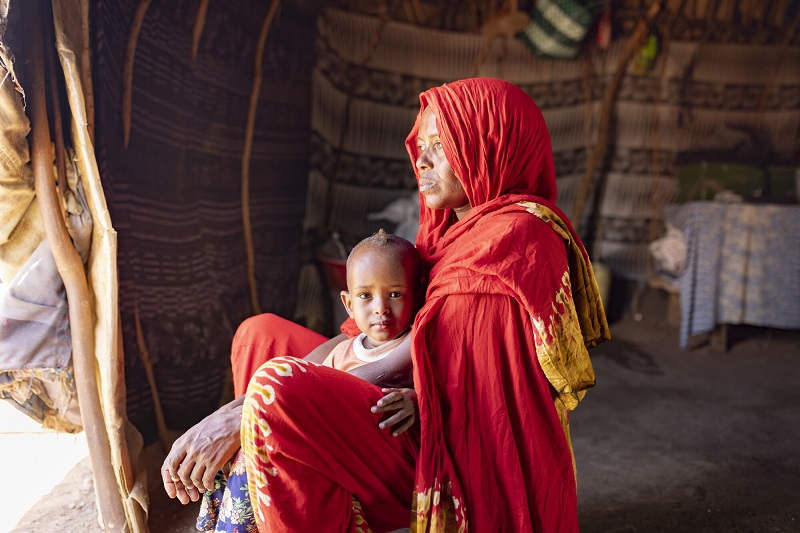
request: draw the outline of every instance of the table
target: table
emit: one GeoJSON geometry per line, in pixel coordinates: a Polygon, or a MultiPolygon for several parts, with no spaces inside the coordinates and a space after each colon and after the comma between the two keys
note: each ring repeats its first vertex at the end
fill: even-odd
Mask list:
{"type": "Polygon", "coordinates": [[[800,205],[699,202],[668,206],[665,211],[665,220],[682,228],[687,244],[686,267],[679,280],[681,309],[680,346],[686,349],[690,336],[713,331],[718,325],[741,324],[786,329],[800,329],[800,205]]]}

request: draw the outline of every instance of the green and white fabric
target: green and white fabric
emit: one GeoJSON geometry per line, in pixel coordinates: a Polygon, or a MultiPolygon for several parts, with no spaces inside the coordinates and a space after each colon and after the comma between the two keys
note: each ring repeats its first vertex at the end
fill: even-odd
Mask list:
{"type": "Polygon", "coordinates": [[[577,56],[581,45],[586,35],[591,28],[597,16],[604,8],[604,1],[554,0],[538,0],[533,7],[531,21],[519,36],[536,55],[558,58],[573,58],[577,56]]]}

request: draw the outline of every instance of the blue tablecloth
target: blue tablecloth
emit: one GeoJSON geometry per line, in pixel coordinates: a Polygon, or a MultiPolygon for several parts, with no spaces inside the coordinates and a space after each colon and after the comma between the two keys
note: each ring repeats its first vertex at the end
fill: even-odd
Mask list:
{"type": "Polygon", "coordinates": [[[681,227],[687,243],[686,268],[679,281],[681,305],[680,347],[686,348],[690,336],[711,331],[719,324],[742,324],[785,329],[800,329],[800,206],[788,205],[699,202],[692,202],[668,208],[664,218],[681,227]]]}

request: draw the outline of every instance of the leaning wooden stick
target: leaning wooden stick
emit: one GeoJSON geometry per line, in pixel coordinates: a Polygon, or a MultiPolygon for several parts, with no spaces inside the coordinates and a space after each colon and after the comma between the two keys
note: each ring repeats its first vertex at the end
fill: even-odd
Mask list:
{"type": "Polygon", "coordinates": [[[206,20],[207,11],[209,3],[209,0],[200,0],[196,17],[193,32],[192,55],[193,62],[198,52],[200,40],[202,35],[206,20]]]}
{"type": "Polygon", "coordinates": [[[129,34],[126,53],[123,68],[122,80],[123,84],[122,93],[122,101],[121,105],[123,129],[123,137],[124,147],[127,148],[129,143],[130,138],[132,103],[132,90],[135,56],[138,38],[146,13],[151,0],[141,0],[133,19],[129,34]]]}
{"type": "Polygon", "coordinates": [[[140,356],[151,391],[153,402],[157,428],[160,443],[164,453],[168,453],[172,444],[166,424],[151,361],[141,325],[138,302],[136,300],[134,310],[134,315],[137,344],[140,356]]]}
{"type": "Polygon", "coordinates": [[[31,30],[28,35],[32,78],[29,103],[32,132],[30,136],[32,169],[34,174],[36,195],[40,204],[45,231],[59,272],[65,285],[69,307],[73,365],[82,421],[89,449],[98,503],[106,531],[127,531],[127,522],[117,481],[112,465],[109,441],[99,396],[94,355],[94,342],[89,291],[83,264],[71,241],[63,218],[54,182],[49,126],[46,108],[43,36],[41,2],[28,2],[30,7],[29,18],[31,30]]]}
{"type": "Polygon", "coordinates": [[[651,3],[646,15],[640,19],[633,33],[629,38],[620,56],[614,73],[604,93],[598,127],[598,139],[590,155],[586,168],[582,177],[572,213],[571,219],[577,231],[581,231],[583,212],[589,193],[594,181],[594,176],[606,151],[614,105],[621,81],[630,60],[639,49],[647,35],[650,25],[660,11],[663,0],[655,0],[651,3]]]}
{"type": "Polygon", "coordinates": [[[255,314],[261,314],[255,275],[255,265],[249,202],[249,184],[250,162],[257,109],[262,80],[262,70],[261,66],[268,33],[280,4],[280,0],[273,0],[262,26],[257,45],[254,67],[254,78],[251,93],[242,160],[241,185],[241,193],[243,228],[247,258],[247,271],[249,284],[251,304],[255,314]]]}

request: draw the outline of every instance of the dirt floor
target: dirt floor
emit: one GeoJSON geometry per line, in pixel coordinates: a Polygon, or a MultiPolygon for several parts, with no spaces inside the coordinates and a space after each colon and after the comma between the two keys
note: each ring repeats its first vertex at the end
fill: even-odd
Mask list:
{"type": "MultiPolygon", "coordinates": [[[[572,416],[572,433],[579,474],[580,521],[583,533],[604,532],[800,532],[800,336],[800,330],[792,332],[741,327],[731,329],[731,348],[725,352],[702,346],[686,352],[677,349],[678,328],[665,324],[664,302],[656,298],[643,308],[643,321],[626,318],[612,324],[613,340],[592,350],[598,382],[572,416]]],[[[24,516],[12,532],[99,532],[88,458],[77,465],[58,486],[24,516]]],[[[149,466],[152,507],[149,523],[153,533],[191,533],[198,504],[185,507],[165,497],[157,477],[162,455],[156,444],[144,450],[149,466]]]]}

